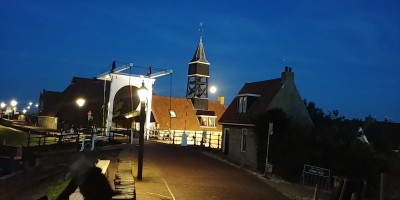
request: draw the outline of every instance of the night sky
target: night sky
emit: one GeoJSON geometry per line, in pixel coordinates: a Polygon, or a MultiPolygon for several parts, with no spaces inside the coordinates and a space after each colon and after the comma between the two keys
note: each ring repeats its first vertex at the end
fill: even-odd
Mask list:
{"type": "MultiPolygon", "coordinates": [[[[43,89],[61,91],[69,84],[73,76],[94,77],[109,69],[113,59],[120,65],[129,62],[142,67],[150,66],[174,70],[172,92],[173,96],[184,96],[186,91],[186,77],[188,62],[192,57],[199,41],[199,23],[203,21],[203,37],[207,58],[211,65],[211,85],[218,87],[218,92],[210,97],[214,99],[219,95],[225,95],[228,104],[244,83],[274,78],[278,78],[286,65],[294,68],[296,84],[303,98],[313,101],[325,111],[336,109],[343,115],[349,118],[363,118],[369,114],[379,119],[387,118],[396,121],[400,121],[400,55],[400,1],[373,0],[347,1],[248,1],[161,1],[54,1],[40,1],[0,0],[0,71],[1,76],[0,93],[0,101],[9,102],[11,98],[16,98],[23,107],[29,100],[37,101],[40,93],[43,89]]],[[[163,77],[156,81],[155,92],[162,95],[169,95],[170,77],[163,77]]]]}

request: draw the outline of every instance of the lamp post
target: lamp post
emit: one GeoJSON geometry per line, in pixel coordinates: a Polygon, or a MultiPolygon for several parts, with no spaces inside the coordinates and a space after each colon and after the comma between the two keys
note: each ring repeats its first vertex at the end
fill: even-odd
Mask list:
{"type": "Polygon", "coordinates": [[[3,102],[0,103],[0,109],[1,107],[0,112],[0,118],[2,118],[3,114],[3,110],[6,106],[7,105],[3,102]]]}
{"type": "Polygon", "coordinates": [[[80,126],[80,122],[81,108],[85,103],[85,99],[81,98],[79,98],[76,100],[76,104],[77,104],[79,109],[78,116],[78,127],[80,126]]]}
{"type": "Polygon", "coordinates": [[[144,82],[142,82],[142,86],[138,89],[138,94],[140,101],[140,122],[139,139],[138,158],[138,165],[137,178],[140,180],[142,180],[143,163],[144,143],[144,124],[146,115],[145,112],[145,106],[147,98],[148,89],[144,86],[144,82]]]}
{"type": "Polygon", "coordinates": [[[16,105],[19,103],[14,99],[10,101],[10,104],[12,108],[12,118],[14,118],[14,114],[16,110],[16,105]]]}

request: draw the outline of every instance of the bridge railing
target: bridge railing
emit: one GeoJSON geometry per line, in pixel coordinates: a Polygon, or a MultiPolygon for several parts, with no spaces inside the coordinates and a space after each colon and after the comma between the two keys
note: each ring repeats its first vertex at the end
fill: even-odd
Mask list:
{"type": "Polygon", "coordinates": [[[216,131],[190,131],[176,130],[172,131],[166,130],[150,130],[149,133],[151,138],[155,138],[161,140],[165,140],[170,141],[171,144],[181,144],[182,142],[182,136],[184,132],[187,136],[187,145],[200,146],[217,149],[221,149],[222,143],[222,132],[216,131]]]}

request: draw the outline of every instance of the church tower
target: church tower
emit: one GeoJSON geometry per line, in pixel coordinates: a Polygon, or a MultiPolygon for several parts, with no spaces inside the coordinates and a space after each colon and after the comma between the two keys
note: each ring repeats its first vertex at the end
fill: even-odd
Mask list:
{"type": "Polygon", "coordinates": [[[199,43],[195,53],[192,59],[189,63],[188,77],[186,97],[187,98],[191,99],[193,105],[196,110],[208,110],[208,89],[209,69],[210,63],[206,59],[205,53],[202,41],[202,37],[200,37],[199,43]]]}

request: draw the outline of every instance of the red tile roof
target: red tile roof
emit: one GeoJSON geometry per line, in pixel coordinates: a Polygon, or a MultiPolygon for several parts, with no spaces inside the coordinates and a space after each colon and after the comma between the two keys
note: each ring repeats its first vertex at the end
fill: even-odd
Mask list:
{"type": "MultiPolygon", "coordinates": [[[[171,97],[153,95],[152,105],[152,109],[154,117],[156,121],[159,125],[159,130],[167,130],[171,128],[171,130],[187,130],[200,131],[204,130],[215,131],[222,131],[222,126],[218,124],[216,128],[207,128],[201,127],[197,118],[195,110],[190,99],[184,98],[171,97]],[[175,112],[176,116],[175,118],[171,118],[170,122],[170,115],[169,110],[171,109],[175,112]]],[[[216,122],[220,119],[226,108],[217,101],[209,101],[209,111],[214,111],[217,117],[216,122]]]]}
{"type": "Polygon", "coordinates": [[[241,113],[238,113],[237,107],[238,103],[238,97],[235,97],[224,113],[218,123],[225,124],[235,124],[252,125],[254,124],[253,119],[262,113],[266,111],[269,105],[281,88],[282,86],[281,81],[281,77],[276,79],[266,80],[257,82],[247,83],[242,87],[238,94],[250,94],[261,95],[251,106],[245,114],[241,113]]]}

